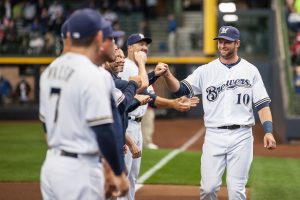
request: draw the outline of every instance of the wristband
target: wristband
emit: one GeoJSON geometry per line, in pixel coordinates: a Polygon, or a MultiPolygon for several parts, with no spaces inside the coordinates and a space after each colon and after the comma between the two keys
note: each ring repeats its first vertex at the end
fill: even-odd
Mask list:
{"type": "Polygon", "coordinates": [[[273,123],[270,121],[265,121],[262,125],[265,132],[266,133],[272,133],[273,131],[273,123]]]}

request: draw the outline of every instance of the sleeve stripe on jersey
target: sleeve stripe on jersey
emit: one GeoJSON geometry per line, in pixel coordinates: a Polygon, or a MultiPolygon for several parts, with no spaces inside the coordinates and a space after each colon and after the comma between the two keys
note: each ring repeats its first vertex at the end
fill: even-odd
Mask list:
{"type": "Polygon", "coordinates": [[[265,97],[267,98],[262,99],[254,104],[256,108],[257,107],[260,106],[262,104],[267,102],[271,102],[271,99],[269,97],[265,97]]]}
{"type": "Polygon", "coordinates": [[[112,116],[106,116],[106,117],[91,119],[92,120],[87,120],[87,122],[89,125],[90,126],[102,125],[103,124],[113,123],[113,121],[112,116]]]}
{"type": "Polygon", "coordinates": [[[39,114],[39,117],[40,121],[45,122],[45,117],[41,114],[39,114]]]}
{"type": "Polygon", "coordinates": [[[191,86],[186,80],[182,80],[181,82],[185,85],[187,85],[185,86],[189,89],[190,93],[190,97],[193,97],[194,95],[194,94],[193,90],[191,86]]]}
{"type": "Polygon", "coordinates": [[[117,100],[117,105],[118,107],[120,103],[125,99],[125,95],[123,93],[117,100]]]}

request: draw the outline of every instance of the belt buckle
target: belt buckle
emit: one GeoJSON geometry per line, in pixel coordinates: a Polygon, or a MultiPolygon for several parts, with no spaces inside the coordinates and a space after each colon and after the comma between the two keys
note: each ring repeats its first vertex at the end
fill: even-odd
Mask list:
{"type": "Polygon", "coordinates": [[[62,150],[61,149],[60,155],[74,158],[78,158],[78,154],[77,153],[73,153],[62,150]]]}
{"type": "Polygon", "coordinates": [[[142,121],[142,117],[129,116],[129,119],[137,122],[141,122],[142,121]]]}
{"type": "Polygon", "coordinates": [[[142,117],[139,117],[134,120],[137,122],[141,122],[142,121],[142,117]]]}

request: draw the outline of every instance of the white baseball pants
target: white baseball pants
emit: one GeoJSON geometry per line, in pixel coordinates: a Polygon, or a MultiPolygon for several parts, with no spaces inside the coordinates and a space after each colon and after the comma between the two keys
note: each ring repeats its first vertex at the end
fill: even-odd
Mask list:
{"type": "Polygon", "coordinates": [[[105,200],[104,183],[104,176],[102,166],[100,162],[98,156],[79,156],[78,158],[74,158],[60,155],[60,151],[55,149],[47,150],[47,155],[45,160],[41,169],[41,182],[40,184],[42,196],[44,200],[83,200],[87,199],[92,200],[105,200]]]}
{"type": "MultiPolygon", "coordinates": [[[[125,155],[125,162],[128,172],[128,177],[130,184],[129,190],[126,196],[124,197],[119,197],[118,200],[134,200],[135,198],[135,187],[138,176],[140,169],[141,162],[141,158],[142,157],[133,159],[132,154],[129,149],[125,155]]],[[[128,127],[126,131],[126,134],[128,134],[138,146],[142,151],[143,138],[142,137],[141,126],[141,122],[137,122],[135,121],[129,120],[128,127]]]]}
{"type": "Polygon", "coordinates": [[[202,151],[201,164],[201,176],[200,199],[203,200],[217,200],[217,193],[219,190],[222,182],[222,178],[225,168],[227,169],[226,184],[227,182],[228,195],[230,200],[242,200],[246,199],[245,190],[245,186],[248,179],[248,175],[253,158],[253,143],[252,128],[248,127],[231,130],[227,129],[209,128],[206,129],[206,133],[202,151]]]}

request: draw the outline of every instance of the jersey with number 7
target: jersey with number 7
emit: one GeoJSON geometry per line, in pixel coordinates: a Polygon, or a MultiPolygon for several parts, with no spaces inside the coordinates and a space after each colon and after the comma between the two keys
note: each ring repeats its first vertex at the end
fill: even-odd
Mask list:
{"type": "Polygon", "coordinates": [[[239,59],[238,62],[231,66],[227,66],[222,63],[217,59],[209,63],[199,67],[190,75],[186,79],[181,82],[186,85],[190,91],[191,95],[202,94],[205,126],[208,127],[218,127],[236,124],[240,125],[253,126],[255,123],[253,114],[252,103],[258,109],[271,101],[267,93],[260,74],[258,70],[255,66],[243,59],[239,59]]]}

